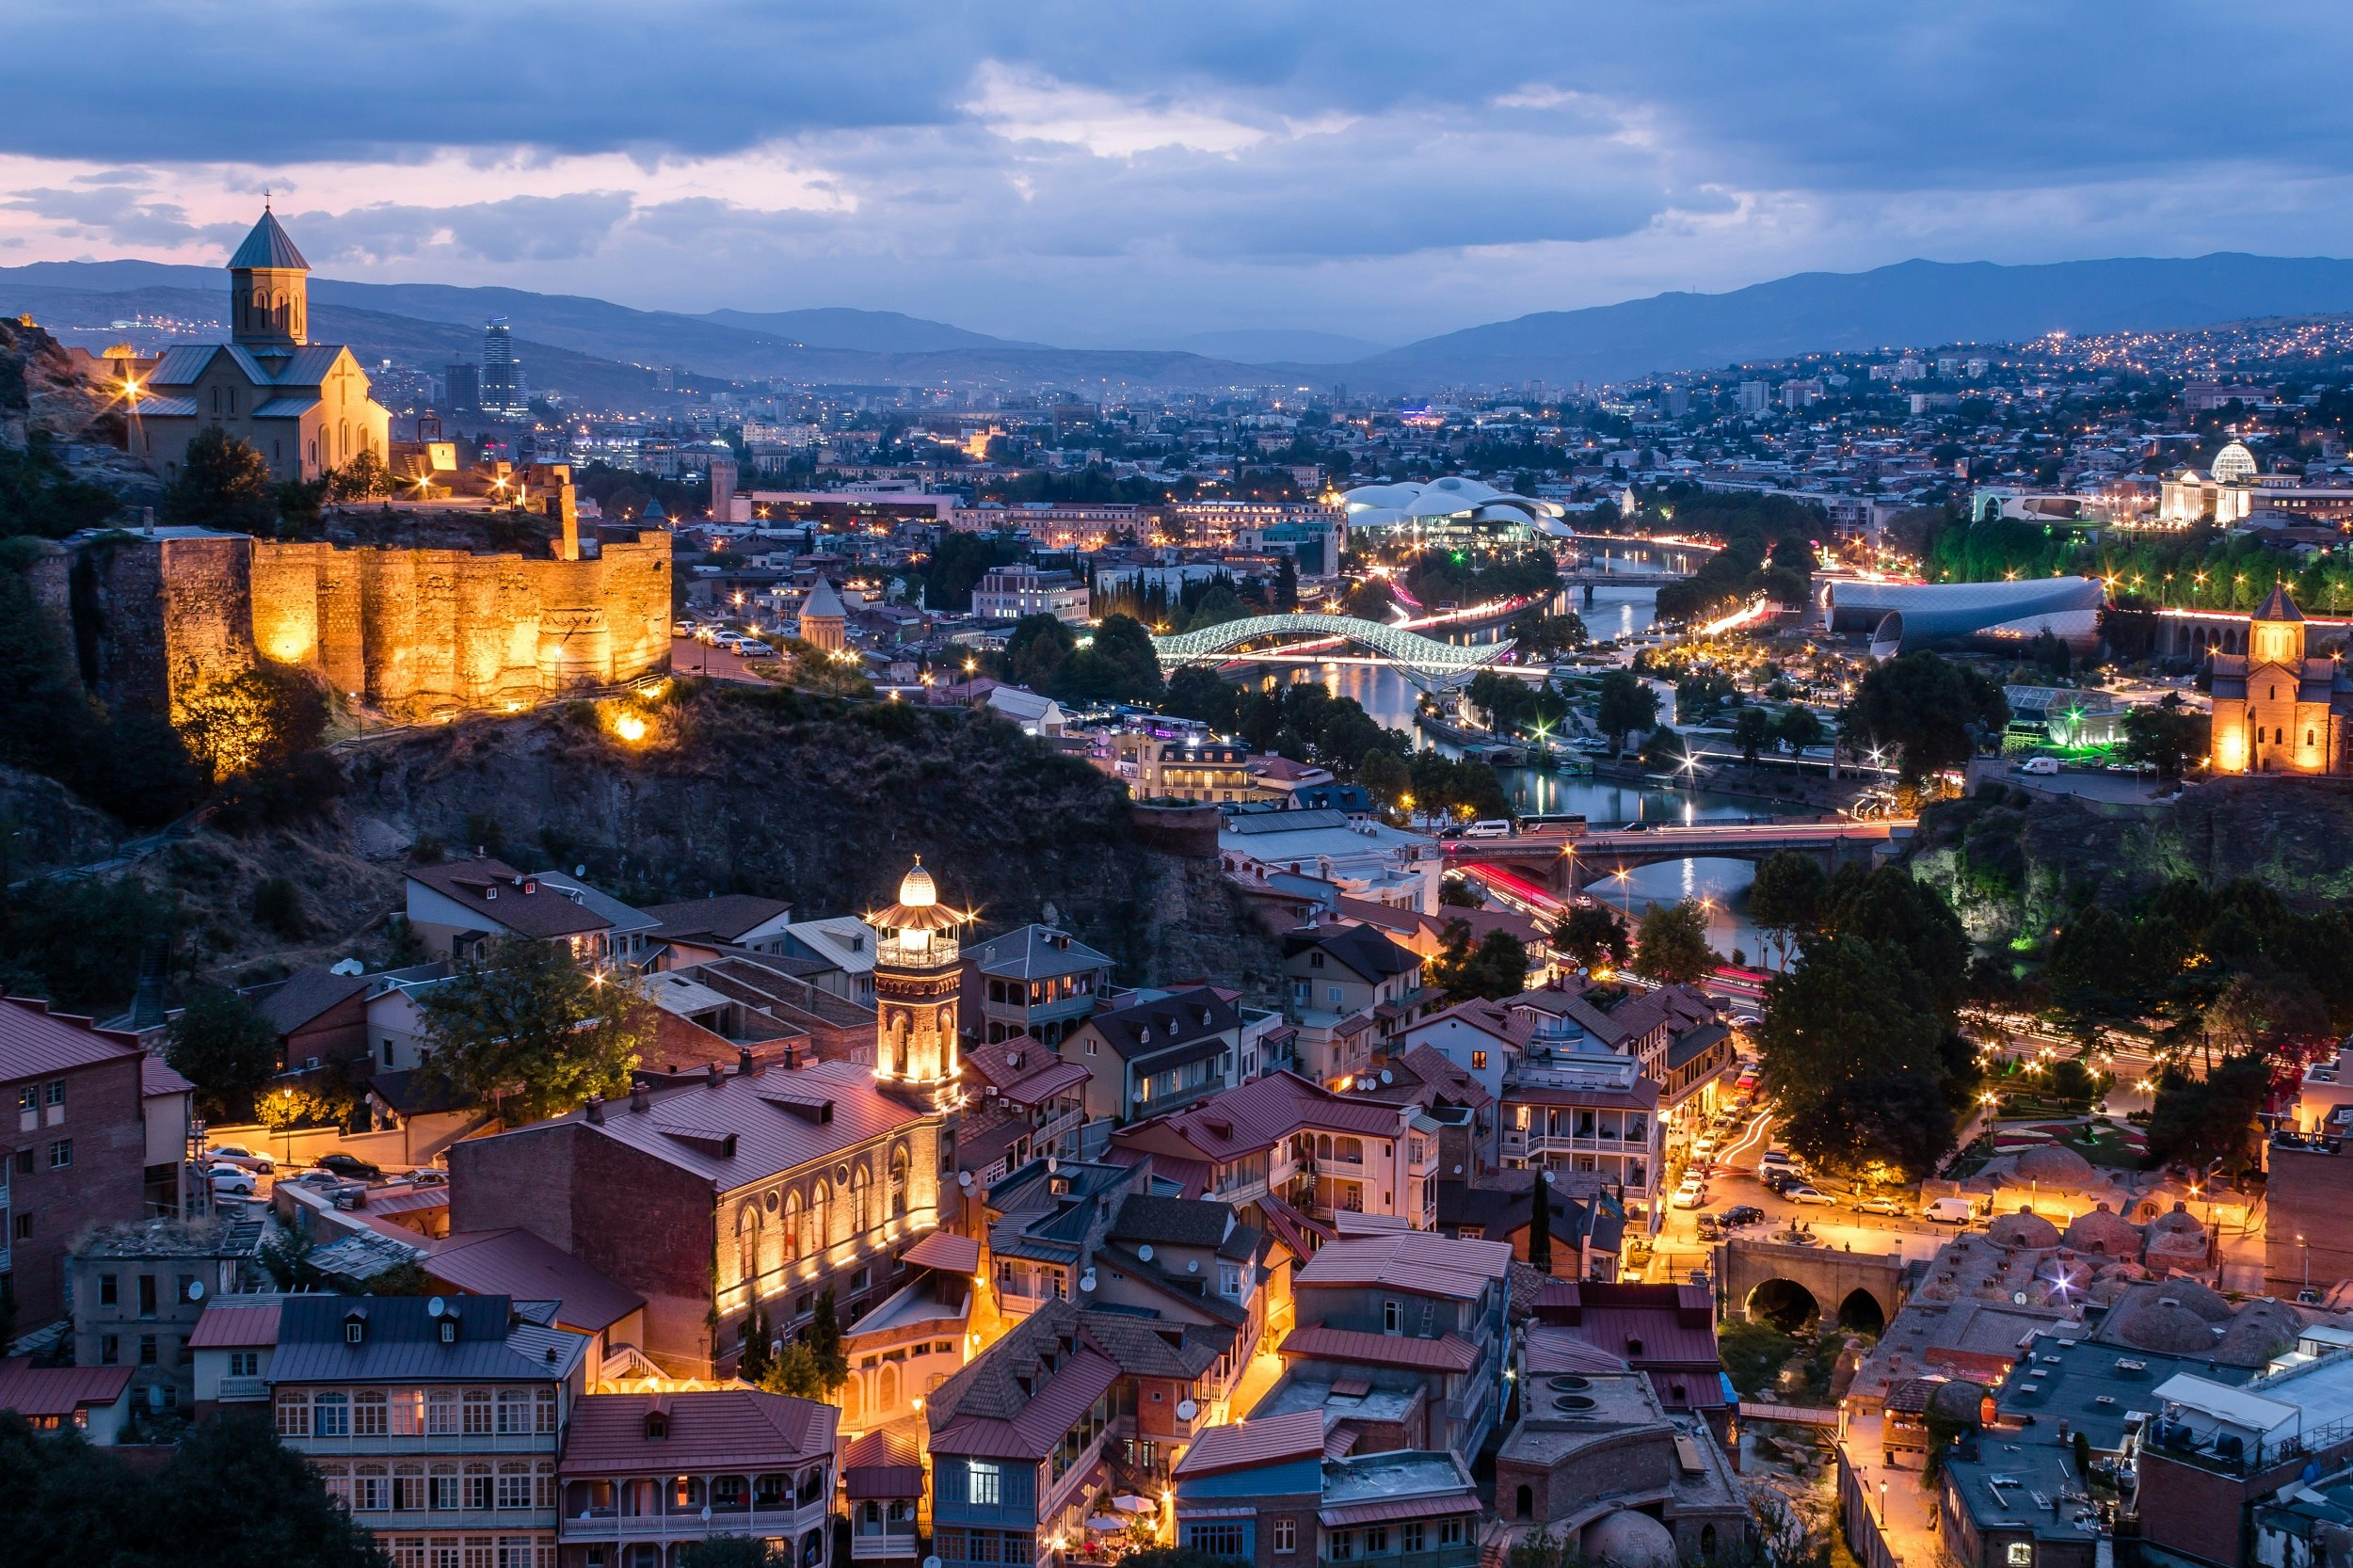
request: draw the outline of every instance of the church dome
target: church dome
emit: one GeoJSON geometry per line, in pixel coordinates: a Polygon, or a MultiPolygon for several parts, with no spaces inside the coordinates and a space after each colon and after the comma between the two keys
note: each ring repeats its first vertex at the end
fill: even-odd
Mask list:
{"type": "Polygon", "coordinates": [[[1617,1568],[1674,1568],[1679,1557],[1673,1533],[1663,1523],[1648,1515],[1622,1509],[1607,1515],[1585,1529],[1582,1555],[1590,1560],[1610,1564],[1617,1568]]]}
{"type": "Polygon", "coordinates": [[[2255,477],[2259,468],[2252,454],[2243,442],[2233,440],[2225,445],[2217,456],[2209,469],[2217,482],[2227,483],[2241,482],[2255,477]]]}

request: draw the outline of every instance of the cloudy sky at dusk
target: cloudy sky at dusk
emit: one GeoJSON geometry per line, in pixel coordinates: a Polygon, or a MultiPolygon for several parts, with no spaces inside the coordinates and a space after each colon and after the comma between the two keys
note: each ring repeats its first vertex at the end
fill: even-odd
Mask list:
{"type": "Polygon", "coordinates": [[[1745,4],[442,4],[333,6],[200,0],[11,1],[0,83],[0,264],[124,256],[216,264],[252,219],[264,186],[319,273],[376,280],[498,283],[689,311],[841,305],[906,311],[1006,335],[1084,346],[1234,328],[1305,328],[1396,342],[1481,321],[1685,288],[1715,291],[1805,269],[1856,270],[1910,257],[2018,262],[2213,251],[2353,256],[2353,139],[2343,73],[2353,12],[2337,6],[1748,0],[1745,4]]]}

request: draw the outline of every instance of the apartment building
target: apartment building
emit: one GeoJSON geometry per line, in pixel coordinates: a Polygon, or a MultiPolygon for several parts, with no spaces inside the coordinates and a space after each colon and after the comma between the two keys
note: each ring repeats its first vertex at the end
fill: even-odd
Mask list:
{"type": "Polygon", "coordinates": [[[219,1219],[192,1223],[158,1218],[96,1228],[82,1239],[69,1261],[73,1312],[73,1359],[79,1367],[130,1367],[134,1395],[152,1411],[184,1410],[193,1406],[196,1391],[190,1336],[211,1304],[256,1289],[265,1283],[259,1263],[264,1226],[259,1219],[219,1219]]]}
{"type": "Polygon", "coordinates": [[[963,950],[962,1013],[978,1042],[995,1043],[1025,1035],[1051,1048],[1110,997],[1112,960],[1062,931],[1033,922],[963,950]]]}
{"type": "Polygon", "coordinates": [[[278,1435],[318,1472],[328,1491],[374,1534],[398,1568],[554,1568],[559,1512],[557,1463],[565,1424],[585,1391],[588,1339],[537,1320],[552,1304],[518,1304],[505,1297],[352,1297],[300,1295],[280,1301],[268,1380],[278,1435]]]}
{"type": "Polygon", "coordinates": [[[1135,992],[1094,1015],[1065,1035],[1059,1047],[1064,1059],[1085,1067],[1091,1076],[1083,1096],[1087,1117],[1122,1123],[1192,1104],[1234,1086],[1245,1020],[1234,999],[1212,987],[1201,985],[1172,991],[1135,992]]]}
{"type": "Polygon", "coordinates": [[[1184,1548],[1261,1568],[1290,1568],[1303,1563],[1362,1563],[1367,1568],[1469,1568],[1479,1560],[1480,1497],[1461,1457],[1445,1451],[1388,1448],[1327,1456],[1326,1411],[1302,1410],[1211,1429],[1195,1443],[1175,1470],[1174,1505],[1178,1544],[1184,1548]]]}
{"type": "Polygon", "coordinates": [[[972,615],[979,620],[1016,620],[1032,615],[1051,615],[1067,624],[1084,625],[1091,616],[1090,590],[1084,578],[1065,571],[1047,572],[1024,562],[995,568],[984,575],[972,593],[972,615]]]}
{"type": "Polygon", "coordinates": [[[158,1109],[179,1104],[184,1116],[179,1128],[150,1128],[147,1085],[155,1069],[186,1089],[186,1081],[149,1058],[132,1033],[96,1028],[88,1018],[52,1013],[44,1001],[12,998],[0,1000],[0,1115],[12,1106],[15,1119],[0,1137],[0,1298],[13,1303],[19,1326],[29,1331],[68,1313],[67,1263],[73,1241],[92,1229],[140,1221],[150,1212],[151,1187],[177,1195],[177,1160],[185,1147],[184,1097],[166,1095],[158,1109]],[[175,1162],[157,1173],[150,1170],[151,1141],[172,1147],[175,1162]]]}

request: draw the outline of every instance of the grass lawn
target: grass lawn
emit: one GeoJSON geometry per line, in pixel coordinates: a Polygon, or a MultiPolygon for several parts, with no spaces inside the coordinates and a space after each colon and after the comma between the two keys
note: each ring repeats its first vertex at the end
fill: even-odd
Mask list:
{"type": "Polygon", "coordinates": [[[2141,1170],[2146,1162],[2145,1144],[2137,1135],[2126,1136],[2111,1126],[2097,1123],[2074,1128],[2063,1143],[2096,1166],[2125,1170],[2141,1170]]]}

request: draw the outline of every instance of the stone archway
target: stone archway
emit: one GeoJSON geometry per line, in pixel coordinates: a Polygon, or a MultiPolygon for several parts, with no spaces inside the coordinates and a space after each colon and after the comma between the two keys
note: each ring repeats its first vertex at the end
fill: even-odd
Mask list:
{"type": "Polygon", "coordinates": [[[1818,1324],[1822,1316],[1820,1304],[1811,1290],[1795,1281],[1778,1277],[1762,1281],[1751,1291],[1744,1304],[1748,1320],[1769,1322],[1786,1333],[1797,1333],[1818,1324]]]}
{"type": "Polygon", "coordinates": [[[1857,1287],[1838,1305],[1837,1320],[1839,1327],[1875,1336],[1884,1333],[1886,1318],[1877,1299],[1866,1289],[1857,1287]]]}

